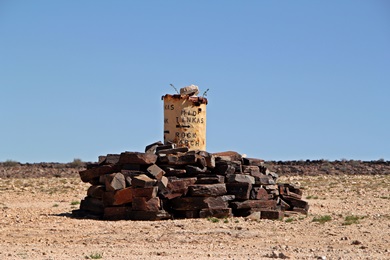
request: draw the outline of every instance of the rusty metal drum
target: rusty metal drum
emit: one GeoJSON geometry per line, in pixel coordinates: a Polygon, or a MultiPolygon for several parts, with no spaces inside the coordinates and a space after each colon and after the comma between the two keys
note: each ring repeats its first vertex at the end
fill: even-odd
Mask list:
{"type": "Polygon", "coordinates": [[[177,147],[187,147],[191,150],[206,150],[206,112],[207,98],[180,94],[174,95],[167,94],[161,98],[164,100],[164,143],[175,143],[177,147]]]}

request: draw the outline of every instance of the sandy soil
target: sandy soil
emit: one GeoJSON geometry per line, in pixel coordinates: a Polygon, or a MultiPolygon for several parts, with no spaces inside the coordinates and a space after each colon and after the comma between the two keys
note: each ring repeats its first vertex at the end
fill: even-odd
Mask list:
{"type": "Polygon", "coordinates": [[[279,178],[279,182],[300,183],[304,188],[304,198],[309,202],[311,207],[308,216],[300,215],[285,217],[283,221],[262,220],[258,221],[241,218],[220,219],[217,223],[207,219],[172,220],[152,222],[130,221],[100,221],[85,219],[75,219],[70,217],[71,210],[79,207],[78,203],[85,195],[89,184],[84,184],[76,177],[23,178],[0,178],[0,227],[1,231],[0,246],[0,259],[185,259],[267,259],[271,258],[292,259],[390,259],[390,175],[343,175],[341,176],[296,176],[279,178]],[[344,218],[352,216],[357,223],[348,224],[344,218]],[[324,223],[316,222],[312,219],[326,219],[329,215],[331,220],[324,223]]]}

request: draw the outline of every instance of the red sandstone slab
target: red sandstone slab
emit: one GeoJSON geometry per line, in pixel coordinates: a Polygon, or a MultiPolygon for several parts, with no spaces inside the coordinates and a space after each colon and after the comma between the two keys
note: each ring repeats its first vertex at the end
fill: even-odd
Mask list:
{"type": "Polygon", "coordinates": [[[250,183],[227,183],[226,186],[227,190],[227,194],[229,194],[234,195],[236,199],[247,200],[250,198],[250,193],[252,188],[252,184],[250,183]]]}
{"type": "Polygon", "coordinates": [[[105,192],[103,195],[103,202],[105,206],[112,206],[121,205],[129,203],[131,203],[133,199],[133,190],[130,186],[129,188],[121,189],[123,190],[111,191],[105,192]]]}
{"type": "Polygon", "coordinates": [[[264,164],[264,160],[260,159],[252,158],[243,158],[244,165],[259,166],[263,166],[264,164]]]}
{"type": "Polygon", "coordinates": [[[134,197],[133,199],[132,206],[132,210],[139,211],[148,211],[155,212],[159,211],[161,207],[160,200],[158,197],[153,198],[149,199],[145,197],[134,197]]]}
{"type": "Polygon", "coordinates": [[[161,180],[161,178],[165,175],[165,171],[160,168],[160,167],[155,164],[152,165],[147,168],[147,170],[155,179],[160,180],[161,180]]]}
{"type": "Polygon", "coordinates": [[[88,196],[94,198],[102,199],[103,195],[103,194],[105,191],[105,186],[103,185],[93,185],[88,188],[87,193],[88,196]]]}
{"type": "Polygon", "coordinates": [[[260,218],[263,219],[269,219],[276,220],[283,219],[284,217],[284,212],[280,210],[262,210],[261,213],[260,218]]]}
{"type": "Polygon", "coordinates": [[[122,164],[138,164],[143,165],[154,164],[157,160],[157,155],[150,153],[129,152],[125,152],[120,154],[119,163],[122,164]]]}
{"type": "Polygon", "coordinates": [[[93,179],[97,177],[99,177],[105,174],[108,174],[120,171],[120,168],[116,165],[104,165],[95,168],[89,169],[82,171],[79,172],[80,177],[83,182],[88,182],[93,179]]]}
{"type": "Polygon", "coordinates": [[[180,198],[176,198],[171,201],[172,208],[175,210],[194,210],[208,208],[226,208],[228,207],[228,203],[224,201],[222,197],[184,197],[180,198]]]}
{"type": "Polygon", "coordinates": [[[119,173],[114,173],[105,175],[104,182],[105,180],[106,191],[113,191],[122,189],[126,188],[126,184],[125,177],[122,173],[118,172],[119,173]]]}
{"type": "Polygon", "coordinates": [[[213,196],[213,197],[225,195],[227,191],[226,186],[223,182],[222,184],[202,184],[190,185],[188,188],[188,196],[193,196],[197,197],[198,196],[205,197],[209,197],[213,196]]]}
{"type": "Polygon", "coordinates": [[[133,177],[131,182],[133,187],[145,188],[149,187],[153,187],[157,182],[157,180],[149,178],[147,175],[143,174],[133,177]]]}

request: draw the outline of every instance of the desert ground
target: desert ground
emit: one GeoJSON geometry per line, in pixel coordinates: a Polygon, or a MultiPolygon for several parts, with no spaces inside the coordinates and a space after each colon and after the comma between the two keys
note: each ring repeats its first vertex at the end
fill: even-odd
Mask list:
{"type": "Polygon", "coordinates": [[[255,220],[243,218],[211,219],[191,219],[156,221],[106,221],[72,218],[71,211],[78,208],[80,200],[84,198],[89,185],[80,180],[75,170],[70,174],[65,174],[69,169],[43,177],[39,174],[14,177],[3,170],[0,180],[0,208],[1,212],[0,225],[1,232],[0,245],[0,259],[269,259],[273,258],[286,259],[390,259],[390,175],[366,175],[362,174],[346,175],[281,176],[278,181],[299,184],[304,190],[303,198],[310,203],[309,215],[298,214],[286,217],[282,220],[255,220]]]}

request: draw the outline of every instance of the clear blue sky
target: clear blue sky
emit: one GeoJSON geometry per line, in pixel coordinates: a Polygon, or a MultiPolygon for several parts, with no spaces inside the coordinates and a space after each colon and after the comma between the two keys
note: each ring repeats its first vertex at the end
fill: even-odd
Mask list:
{"type": "Polygon", "coordinates": [[[146,145],[163,139],[163,103],[160,96],[174,91],[169,84],[174,84],[178,88],[193,84],[198,85],[202,92],[208,88],[207,127],[207,150],[211,152],[234,150],[252,157],[275,160],[326,159],[390,160],[390,2],[385,0],[359,1],[157,1],[26,1],[0,0],[0,162],[8,159],[24,162],[68,162],[76,158],[88,161],[96,161],[99,155],[129,151],[143,151],[146,145]]]}

